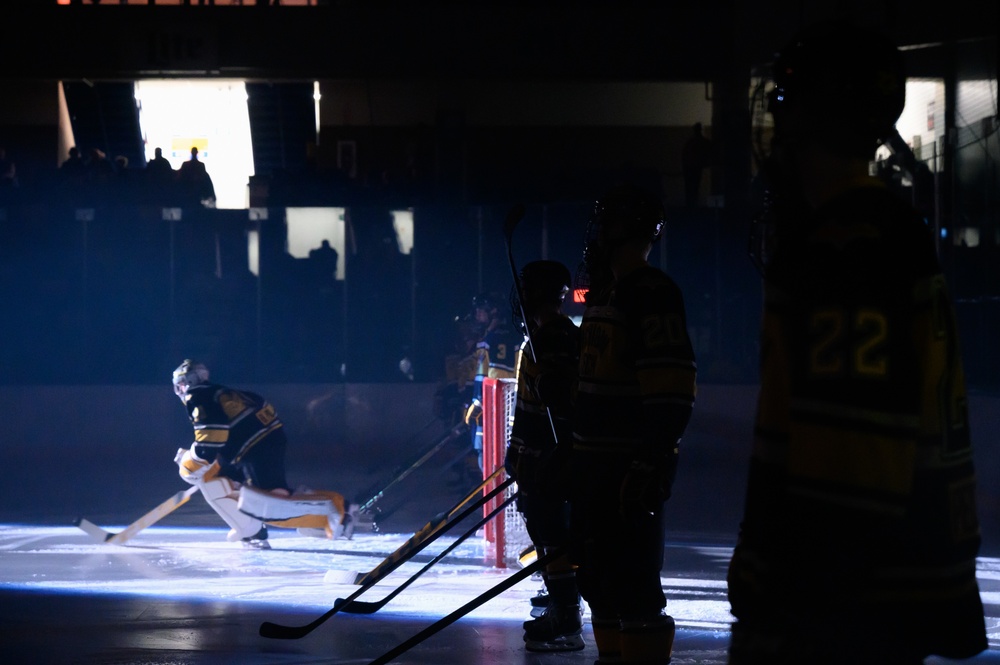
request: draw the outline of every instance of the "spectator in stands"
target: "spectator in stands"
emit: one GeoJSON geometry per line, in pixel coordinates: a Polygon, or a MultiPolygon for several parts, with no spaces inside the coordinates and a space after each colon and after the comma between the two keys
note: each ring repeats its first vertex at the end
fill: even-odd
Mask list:
{"type": "Polygon", "coordinates": [[[68,157],[60,166],[60,172],[63,176],[77,180],[82,179],[86,173],[86,164],[78,147],[74,146],[68,150],[68,157]]]}
{"type": "Polygon", "coordinates": [[[90,159],[87,165],[88,180],[93,184],[100,186],[108,185],[112,182],[115,176],[115,167],[103,151],[97,148],[92,148],[90,152],[90,159]]]}
{"type": "Polygon", "coordinates": [[[339,255],[338,251],[330,245],[329,240],[323,239],[320,247],[310,250],[309,255],[309,261],[313,268],[313,271],[318,284],[323,286],[335,280],[339,255]]]}
{"type": "Polygon", "coordinates": [[[154,158],[146,164],[145,169],[147,181],[151,183],[166,183],[172,181],[175,175],[174,170],[169,161],[162,154],[162,148],[158,147],[154,151],[154,158]]]}
{"type": "Polygon", "coordinates": [[[698,207],[700,200],[700,190],[703,171],[711,166],[712,150],[712,142],[704,136],[702,123],[698,122],[692,126],[692,135],[687,139],[682,148],[681,158],[685,192],[685,206],[690,207],[698,207]]]}
{"type": "Polygon", "coordinates": [[[193,197],[200,202],[211,202],[214,206],[215,194],[213,182],[204,165],[198,158],[199,151],[197,147],[191,147],[191,159],[182,164],[177,174],[178,180],[181,186],[183,195],[187,197],[193,197]]]}

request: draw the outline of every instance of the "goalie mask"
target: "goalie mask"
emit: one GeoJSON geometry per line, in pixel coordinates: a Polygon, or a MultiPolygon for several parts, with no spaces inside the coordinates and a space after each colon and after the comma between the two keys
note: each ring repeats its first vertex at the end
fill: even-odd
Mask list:
{"type": "Polygon", "coordinates": [[[618,247],[634,241],[656,242],[662,233],[665,215],[661,201],[646,190],[630,185],[618,185],[610,190],[603,198],[596,203],[585,233],[583,261],[577,276],[576,288],[587,289],[610,279],[610,262],[612,254],[618,247]]]}
{"type": "Polygon", "coordinates": [[[183,401],[184,400],[189,388],[209,382],[209,369],[203,364],[193,360],[187,359],[173,372],[172,379],[175,394],[183,401]]]}

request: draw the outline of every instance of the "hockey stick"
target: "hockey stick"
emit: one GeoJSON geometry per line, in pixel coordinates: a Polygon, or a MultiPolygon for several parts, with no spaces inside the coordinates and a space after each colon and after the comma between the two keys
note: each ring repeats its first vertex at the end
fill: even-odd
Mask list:
{"type": "MultiPolygon", "coordinates": [[[[390,573],[415,555],[449,528],[480,508],[509,485],[510,480],[499,485],[469,507],[449,523],[439,522],[434,532],[426,535],[423,541],[418,541],[407,550],[407,546],[414,541],[413,537],[374,569],[356,581],[361,587],[341,602],[338,600],[330,610],[308,624],[297,626],[282,625],[266,621],[259,626],[259,635],[266,638],[279,639],[298,639],[308,634],[342,609],[345,604],[351,602],[390,573]]],[[[427,526],[434,524],[433,520],[427,526]]]]}
{"type": "Polygon", "coordinates": [[[484,517],[479,520],[476,525],[461,535],[451,544],[443,550],[403,583],[380,600],[375,602],[355,601],[348,602],[344,599],[338,599],[337,604],[342,603],[342,611],[355,614],[373,614],[383,607],[411,584],[432,566],[440,561],[492,519],[516,499],[516,495],[511,495],[484,517]]]}
{"type": "MultiPolygon", "coordinates": [[[[387,510],[376,505],[372,516],[373,530],[380,531],[382,522],[391,516],[398,510],[404,506],[406,502],[398,502],[387,510]]],[[[464,464],[469,455],[473,451],[470,447],[467,451],[464,449],[439,467],[443,472],[451,469],[460,463],[464,464]]],[[[463,423],[456,427],[456,432],[459,428],[463,432],[468,432],[468,426],[463,423]]],[[[460,469],[457,473],[463,473],[460,469]]]]}
{"type": "Polygon", "coordinates": [[[535,573],[563,553],[561,549],[552,551],[516,573],[465,604],[453,612],[369,663],[368,665],[384,665],[445,628],[472,611],[535,573]]]}
{"type": "MultiPolygon", "coordinates": [[[[394,506],[388,509],[382,508],[375,506],[375,513],[372,517],[372,524],[377,532],[380,528],[380,525],[383,521],[406,504],[398,502],[394,506]]],[[[460,462],[468,458],[469,454],[473,452],[472,448],[466,449],[463,445],[463,450],[455,456],[451,458],[440,467],[442,471],[447,471],[460,462]]],[[[464,423],[456,426],[456,428],[452,431],[464,433],[469,431],[469,426],[464,423]]]]}
{"type": "Polygon", "coordinates": [[[77,518],[74,524],[91,536],[97,542],[102,543],[123,544],[130,539],[140,531],[150,526],[175,510],[185,503],[198,491],[199,487],[195,485],[183,491],[179,491],[118,533],[106,531],[92,522],[84,518],[77,518]]]}
{"type": "MultiPolygon", "coordinates": [[[[413,433],[400,447],[402,449],[407,449],[419,439],[421,435],[433,425],[442,421],[439,417],[435,416],[418,430],[413,433]]],[[[373,473],[382,467],[384,460],[373,461],[373,464],[368,464],[367,473],[373,473]]],[[[405,465],[399,464],[396,470],[397,471],[405,465]]],[[[369,491],[373,492],[378,488],[373,488],[369,491]]],[[[361,494],[367,494],[368,492],[364,492],[361,494]]]]}
{"type": "Polygon", "coordinates": [[[446,513],[440,514],[426,524],[391,554],[380,564],[366,574],[355,580],[355,584],[364,584],[372,580],[377,580],[423,549],[459,521],[463,520],[513,483],[512,479],[505,480],[478,499],[456,517],[456,514],[493,480],[499,477],[503,469],[498,468],[474,490],[446,513]]]}
{"type": "Polygon", "coordinates": [[[524,305],[523,291],[513,255],[512,244],[513,232],[525,215],[525,209],[523,204],[517,203],[508,213],[504,221],[504,236],[507,254],[517,295],[518,306],[520,315],[525,327],[525,334],[530,355],[533,361],[536,359],[530,335],[528,331],[528,321],[524,305]]]}
{"type": "MultiPolygon", "coordinates": [[[[520,279],[513,253],[512,244],[513,232],[524,216],[525,210],[523,204],[517,203],[508,213],[504,221],[504,236],[508,260],[517,297],[519,312],[524,325],[524,335],[532,363],[537,363],[537,359],[530,330],[529,320],[527,316],[524,304],[524,291],[520,279]]],[[[546,404],[545,408],[554,443],[558,446],[558,436],[550,408],[546,404]]]]}
{"type": "Polygon", "coordinates": [[[415,461],[407,465],[402,465],[394,471],[392,479],[379,490],[370,490],[374,494],[359,506],[359,512],[367,512],[381,499],[388,490],[402,481],[455,438],[467,430],[467,426],[463,423],[450,429],[448,433],[430,447],[421,453],[415,461]]]}

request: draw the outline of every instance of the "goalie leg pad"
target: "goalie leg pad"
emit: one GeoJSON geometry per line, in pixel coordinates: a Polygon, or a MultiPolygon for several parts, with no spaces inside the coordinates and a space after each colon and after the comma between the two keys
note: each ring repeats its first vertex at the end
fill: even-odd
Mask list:
{"type": "Polygon", "coordinates": [[[289,496],[279,496],[263,490],[244,485],[239,492],[238,509],[244,513],[263,521],[282,521],[310,515],[337,516],[338,522],[343,510],[338,510],[328,493],[314,492],[297,492],[289,496]]]}
{"type": "MultiPolygon", "coordinates": [[[[296,528],[300,535],[330,539],[351,538],[354,530],[354,523],[357,519],[358,507],[353,505],[349,507],[343,495],[333,491],[311,490],[300,489],[290,497],[281,500],[288,501],[303,496],[322,496],[328,498],[333,508],[332,512],[307,514],[286,519],[266,519],[268,525],[286,528],[296,528]]],[[[257,499],[251,497],[254,488],[246,488],[244,509],[257,499]]],[[[262,500],[270,502],[269,497],[262,500]]]]}
{"type": "Polygon", "coordinates": [[[221,476],[207,482],[200,482],[199,487],[205,499],[213,509],[232,528],[226,539],[233,542],[257,535],[263,526],[263,521],[241,512],[238,508],[238,502],[240,493],[238,484],[225,477],[221,476]]]}
{"type": "Polygon", "coordinates": [[[295,528],[300,535],[319,538],[335,539],[335,532],[331,521],[337,518],[325,515],[307,515],[305,516],[277,521],[268,521],[267,525],[285,528],[295,528]]]}

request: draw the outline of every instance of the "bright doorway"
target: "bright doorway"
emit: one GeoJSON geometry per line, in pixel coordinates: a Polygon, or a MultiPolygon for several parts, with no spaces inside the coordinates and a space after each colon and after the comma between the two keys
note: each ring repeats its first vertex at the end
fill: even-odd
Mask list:
{"type": "Polygon", "coordinates": [[[148,80],[135,82],[135,93],[147,161],[153,159],[156,147],[160,148],[175,170],[191,157],[191,147],[197,147],[199,160],[203,162],[214,184],[217,208],[246,209],[249,203],[249,179],[255,173],[254,168],[246,87],[241,80],[214,79],[210,80],[148,80]]]}

